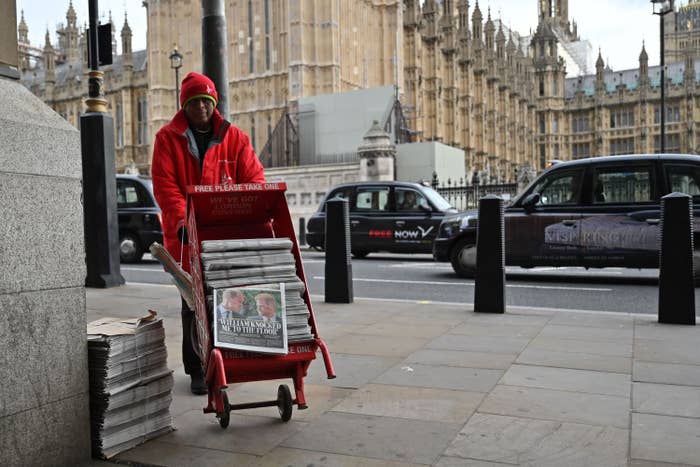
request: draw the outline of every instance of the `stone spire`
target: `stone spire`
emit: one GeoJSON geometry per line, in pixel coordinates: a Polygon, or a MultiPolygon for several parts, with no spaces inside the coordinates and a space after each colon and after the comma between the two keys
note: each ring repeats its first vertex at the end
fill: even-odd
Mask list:
{"type": "Polygon", "coordinates": [[[111,26],[111,37],[112,55],[114,58],[117,54],[117,42],[116,29],[115,24],[112,18],[112,14],[110,9],[109,12],[109,22],[111,26]]]}
{"type": "Polygon", "coordinates": [[[513,39],[513,33],[510,31],[508,41],[506,47],[506,52],[508,60],[509,66],[513,66],[515,62],[517,47],[513,39]]]}
{"type": "Polygon", "coordinates": [[[639,59],[640,65],[643,63],[648,65],[648,55],[645,49],[645,44],[643,40],[643,46],[639,56],[639,59]]]}
{"type": "Polygon", "coordinates": [[[483,17],[477,0],[475,6],[475,8],[472,14],[472,36],[475,43],[481,44],[483,41],[482,27],[482,23],[483,17]]]}
{"type": "Polygon", "coordinates": [[[500,60],[505,58],[505,45],[506,41],[505,36],[503,29],[502,21],[499,21],[499,26],[498,31],[496,35],[496,48],[497,56],[500,60]]]}
{"type": "Polygon", "coordinates": [[[133,67],[132,56],[132,32],[130,27],[128,23],[126,11],[125,13],[124,24],[121,30],[122,48],[122,55],[123,65],[125,69],[133,67]]]}
{"type": "Polygon", "coordinates": [[[126,55],[127,54],[132,54],[132,31],[128,23],[127,15],[125,11],[124,25],[121,30],[122,46],[122,54],[126,55]]]}
{"type": "Polygon", "coordinates": [[[443,5],[443,13],[440,19],[440,29],[443,37],[442,46],[442,51],[445,53],[455,53],[457,46],[457,36],[455,24],[454,5],[452,0],[444,0],[443,5]]]}
{"type": "Polygon", "coordinates": [[[468,34],[469,27],[468,23],[469,21],[468,14],[469,4],[468,0],[458,0],[457,8],[458,12],[458,25],[460,32],[460,37],[468,34]]]}
{"type": "Polygon", "coordinates": [[[471,62],[471,35],[469,29],[469,19],[468,15],[469,3],[467,0],[459,0],[457,7],[458,9],[458,23],[459,27],[458,34],[458,56],[460,64],[467,64],[471,62]]]}
{"type": "Polygon", "coordinates": [[[604,61],[603,61],[600,49],[599,48],[599,53],[598,57],[596,61],[596,77],[595,92],[598,94],[603,94],[605,91],[604,75],[605,65],[604,61]]]}
{"type": "Polygon", "coordinates": [[[495,27],[491,17],[490,10],[490,6],[488,9],[487,20],[484,26],[484,40],[486,48],[491,51],[494,47],[494,39],[495,27]]]}
{"type": "Polygon", "coordinates": [[[645,48],[644,41],[642,48],[639,58],[639,83],[640,87],[645,86],[649,84],[648,67],[648,56],[645,48]]]}
{"type": "Polygon", "coordinates": [[[55,82],[55,55],[53,46],[51,45],[49,32],[47,27],[45,38],[45,43],[43,51],[44,64],[45,70],[45,83],[53,85],[55,82]]]}
{"type": "Polygon", "coordinates": [[[21,18],[20,22],[18,26],[18,42],[29,44],[28,33],[28,27],[25,21],[24,15],[24,11],[21,9],[21,18]]]}

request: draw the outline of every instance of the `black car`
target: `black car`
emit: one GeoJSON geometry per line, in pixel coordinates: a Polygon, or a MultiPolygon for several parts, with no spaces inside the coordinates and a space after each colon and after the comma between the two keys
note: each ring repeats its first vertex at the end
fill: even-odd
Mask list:
{"type": "Polygon", "coordinates": [[[325,211],[326,201],[337,196],[343,197],[349,200],[349,211],[351,235],[351,249],[353,256],[361,258],[372,252],[423,253],[430,253],[437,229],[446,213],[456,213],[455,209],[432,188],[413,182],[362,182],[343,184],[329,190],[318,210],[307,222],[306,242],[312,247],[323,248],[325,244],[325,211]]]}
{"type": "MultiPolygon", "coordinates": [[[[681,192],[691,195],[695,206],[694,245],[700,238],[700,157],[691,155],[631,155],[598,157],[558,163],[542,174],[505,208],[506,264],[525,267],[546,266],[657,268],[659,261],[659,239],[660,197],[672,192],[681,192]]],[[[473,277],[476,264],[476,237],[477,211],[471,210],[444,219],[434,243],[433,256],[438,261],[450,261],[456,273],[463,277],[473,277]]]]}
{"type": "Polygon", "coordinates": [[[124,263],[140,261],[144,253],[153,242],[163,243],[161,211],[156,202],[153,193],[152,181],[149,177],[130,175],[116,175],[117,193],[117,204],[119,227],[120,259],[124,263]]]}

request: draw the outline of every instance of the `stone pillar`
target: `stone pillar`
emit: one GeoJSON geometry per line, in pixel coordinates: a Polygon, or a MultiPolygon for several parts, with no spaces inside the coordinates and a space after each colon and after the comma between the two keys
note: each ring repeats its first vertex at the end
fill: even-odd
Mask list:
{"type": "Polygon", "coordinates": [[[383,130],[377,121],[374,121],[372,126],[363,139],[363,143],[358,147],[358,151],[360,159],[360,181],[391,181],[395,180],[395,165],[396,149],[394,145],[391,141],[390,135],[383,130]]]}
{"type": "Polygon", "coordinates": [[[0,79],[0,148],[0,197],[3,201],[0,234],[0,351],[3,362],[0,366],[0,466],[33,465],[82,465],[91,458],[86,337],[85,278],[86,273],[83,228],[80,137],[78,131],[15,80],[0,79]]]}

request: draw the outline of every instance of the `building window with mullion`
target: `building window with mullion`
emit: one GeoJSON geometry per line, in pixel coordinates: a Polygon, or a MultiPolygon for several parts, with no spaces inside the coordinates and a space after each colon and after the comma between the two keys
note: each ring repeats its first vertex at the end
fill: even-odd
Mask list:
{"type": "Polygon", "coordinates": [[[619,107],[612,110],[610,116],[610,128],[624,128],[634,126],[634,112],[633,108],[629,107],[619,107]]]}
{"type": "Polygon", "coordinates": [[[140,96],[137,101],[137,141],[139,145],[144,145],[148,144],[147,131],[147,101],[145,96],[140,96]]]}
{"type": "Polygon", "coordinates": [[[269,0],[264,0],[264,11],[265,19],[264,17],[265,25],[265,49],[266,70],[270,70],[271,64],[271,45],[270,32],[271,28],[270,25],[271,21],[269,0]]]}
{"type": "Polygon", "coordinates": [[[254,39],[253,16],[253,9],[252,0],[248,0],[248,44],[249,66],[249,73],[254,73],[254,39]]]}
{"type": "Polygon", "coordinates": [[[115,116],[116,138],[116,147],[123,147],[124,145],[123,117],[122,103],[117,103],[115,107],[115,116]]]}

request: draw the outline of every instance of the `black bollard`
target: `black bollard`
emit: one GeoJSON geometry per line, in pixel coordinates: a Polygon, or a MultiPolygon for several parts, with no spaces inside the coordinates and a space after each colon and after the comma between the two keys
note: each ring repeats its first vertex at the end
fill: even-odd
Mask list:
{"type": "Polygon", "coordinates": [[[350,251],[350,236],[348,202],[345,198],[336,197],[326,201],[325,244],[325,303],[353,303],[352,270],[350,251]]]}
{"type": "Polygon", "coordinates": [[[479,200],[477,235],[476,269],[474,299],[474,312],[505,313],[505,249],[504,226],[504,206],[502,198],[494,195],[487,195],[479,200]]]}
{"type": "Polygon", "coordinates": [[[682,193],[672,193],[663,197],[661,201],[661,230],[659,270],[659,302],[658,323],[695,325],[695,300],[693,254],[693,217],[692,200],[690,196],[682,193]]]}
{"type": "Polygon", "coordinates": [[[299,220],[299,231],[298,235],[299,239],[299,246],[304,246],[306,245],[305,238],[305,218],[301,217],[299,220]]]}

